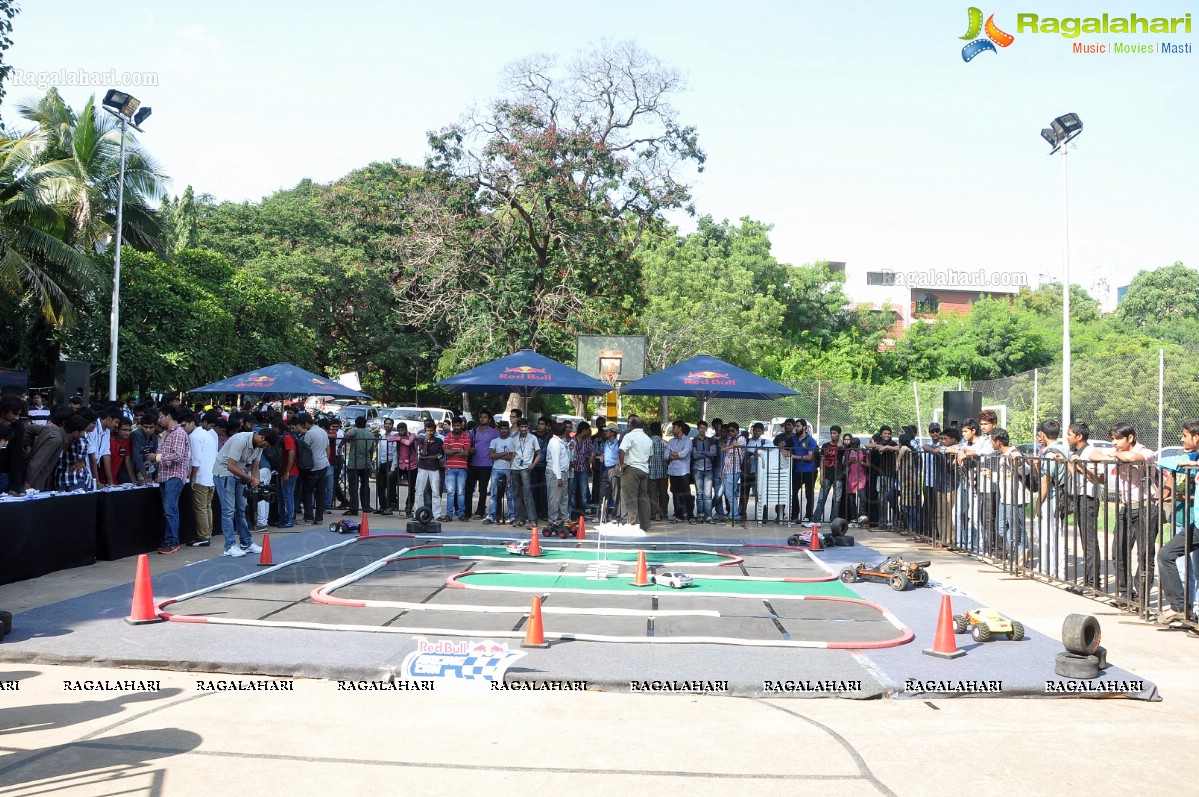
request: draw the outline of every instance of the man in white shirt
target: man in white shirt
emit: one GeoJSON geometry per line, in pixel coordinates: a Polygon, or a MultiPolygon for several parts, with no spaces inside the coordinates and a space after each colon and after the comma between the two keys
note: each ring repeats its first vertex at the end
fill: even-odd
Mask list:
{"type": "Polygon", "coordinates": [[[194,512],[197,538],[189,543],[189,547],[210,547],[213,523],[212,500],[215,488],[213,473],[217,451],[216,434],[197,424],[194,416],[188,416],[182,424],[190,442],[190,467],[189,480],[191,484],[193,512],[194,512]]]}
{"type": "Polygon", "coordinates": [[[618,463],[618,470],[621,480],[621,490],[629,525],[639,525],[644,532],[649,532],[652,514],[648,492],[648,481],[649,459],[653,451],[653,443],[644,430],[644,422],[639,416],[629,416],[629,430],[624,436],[620,444],[618,463]]]}
{"type": "Polygon", "coordinates": [[[532,490],[531,471],[541,459],[540,443],[535,435],[530,433],[528,420],[522,417],[517,420],[518,432],[514,438],[510,477],[515,515],[514,527],[519,528],[527,524],[531,525],[535,523],[536,513],[532,490]]]}
{"type": "Polygon", "coordinates": [[[569,492],[568,487],[571,471],[570,450],[566,439],[567,427],[563,422],[554,422],[552,426],[553,433],[548,442],[546,456],[546,479],[548,502],[548,515],[551,526],[563,524],[567,521],[569,492]]]}

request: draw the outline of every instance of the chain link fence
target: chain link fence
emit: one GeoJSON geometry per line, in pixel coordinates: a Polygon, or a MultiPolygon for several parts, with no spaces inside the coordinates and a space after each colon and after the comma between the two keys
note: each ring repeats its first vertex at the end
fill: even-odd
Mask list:
{"type": "MultiPolygon", "coordinates": [[[[786,383],[801,395],[776,401],[713,399],[708,404],[708,417],[747,423],[761,421],[768,424],[772,418],[805,418],[825,441],[829,426],[836,425],[851,434],[875,434],[884,423],[895,429],[911,424],[924,431],[932,420],[940,419],[944,391],[973,390],[981,392],[983,406],[996,408],[1014,443],[1032,443],[1036,425],[1045,419],[1061,419],[1062,372],[1059,366],[1025,372],[1000,379],[970,382],[951,379],[926,382],[895,382],[879,385],[825,381],[799,381],[786,383]]],[[[1138,349],[1108,357],[1079,359],[1072,366],[1072,420],[1089,423],[1094,439],[1107,439],[1107,430],[1117,421],[1131,421],[1141,442],[1154,449],[1178,445],[1182,422],[1199,416],[1199,349],[1179,347],[1170,350],[1138,349]]]]}

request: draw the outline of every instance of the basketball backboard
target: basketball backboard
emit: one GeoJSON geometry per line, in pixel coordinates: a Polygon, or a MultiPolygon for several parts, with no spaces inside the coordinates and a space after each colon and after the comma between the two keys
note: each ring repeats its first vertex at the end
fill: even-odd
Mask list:
{"type": "Polygon", "coordinates": [[[645,361],[646,337],[641,335],[578,335],[576,339],[576,370],[600,380],[611,374],[616,373],[616,381],[627,383],[643,378],[645,374],[645,361]]]}

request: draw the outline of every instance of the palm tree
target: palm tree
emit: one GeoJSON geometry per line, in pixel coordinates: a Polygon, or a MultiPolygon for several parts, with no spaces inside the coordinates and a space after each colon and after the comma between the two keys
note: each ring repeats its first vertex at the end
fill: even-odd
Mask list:
{"type": "MultiPolygon", "coordinates": [[[[29,132],[0,135],[0,288],[16,294],[26,291],[39,302],[45,322],[56,327],[73,323],[73,302],[91,298],[102,285],[103,274],[86,253],[109,250],[114,238],[120,163],[121,129],[117,119],[96,110],[93,96],[77,116],[54,88],[36,103],[18,106],[21,116],[37,125],[29,132]]],[[[166,253],[165,237],[157,214],[148,204],[163,195],[165,175],[127,133],[124,194],[123,242],[137,249],[166,253]]]]}
{"type": "MultiPolygon", "coordinates": [[[[72,222],[65,240],[71,245],[103,251],[109,247],[115,235],[121,136],[120,122],[110,114],[96,110],[94,95],[76,116],[54,88],[36,103],[19,105],[20,116],[37,124],[47,143],[42,162],[62,174],[57,188],[72,222]]],[[[163,197],[166,177],[158,166],[138,144],[134,135],[126,130],[123,231],[123,242],[137,250],[167,253],[166,237],[158,215],[148,204],[163,197]]]]}
{"type": "Polygon", "coordinates": [[[62,170],[54,165],[41,163],[46,137],[39,130],[26,134],[0,138],[0,287],[14,295],[28,292],[39,305],[46,321],[53,325],[70,325],[73,321],[71,296],[87,290],[97,279],[98,271],[90,259],[65,241],[72,222],[63,211],[57,186],[62,179],[62,170]]]}

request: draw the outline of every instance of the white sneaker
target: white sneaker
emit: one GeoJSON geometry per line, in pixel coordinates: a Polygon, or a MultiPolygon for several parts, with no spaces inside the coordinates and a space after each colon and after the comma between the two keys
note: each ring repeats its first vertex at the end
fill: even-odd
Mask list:
{"type": "Polygon", "coordinates": [[[252,543],[248,546],[244,546],[239,549],[244,553],[242,554],[258,554],[262,552],[262,548],[258,544],[252,543]]]}
{"type": "Polygon", "coordinates": [[[234,546],[230,548],[227,548],[223,551],[222,556],[241,557],[246,555],[246,551],[238,546],[234,546]]]}

